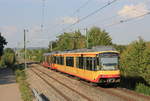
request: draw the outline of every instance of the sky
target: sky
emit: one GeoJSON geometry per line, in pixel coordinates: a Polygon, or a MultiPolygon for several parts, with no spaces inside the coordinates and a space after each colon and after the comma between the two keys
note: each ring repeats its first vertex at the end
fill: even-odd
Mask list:
{"type": "Polygon", "coordinates": [[[23,30],[26,29],[27,41],[27,47],[48,47],[49,41],[56,40],[56,37],[61,34],[65,31],[67,32],[74,31],[80,29],[83,35],[86,32],[82,29],[88,28],[89,29],[93,26],[99,27],[108,32],[111,37],[113,42],[117,44],[128,44],[135,40],[140,36],[146,41],[150,41],[150,14],[145,16],[150,10],[150,0],[118,0],[110,5],[102,9],[98,12],[89,17],[82,21],[80,21],[81,19],[102,7],[113,1],[114,0],[0,0],[0,31],[6,39],[8,43],[7,47],[12,47],[10,48],[19,47],[19,48],[23,47],[23,30]],[[135,19],[128,22],[123,23],[119,24],[120,21],[124,21],[128,19],[135,19]],[[72,26],[71,25],[79,21],[80,22],[72,26]],[[43,27],[40,26],[43,25],[43,27]]]}

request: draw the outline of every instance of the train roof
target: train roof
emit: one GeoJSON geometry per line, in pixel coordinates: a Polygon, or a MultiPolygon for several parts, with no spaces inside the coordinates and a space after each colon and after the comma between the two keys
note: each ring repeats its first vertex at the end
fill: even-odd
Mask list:
{"type": "Polygon", "coordinates": [[[91,53],[100,52],[112,51],[117,52],[115,48],[111,46],[97,46],[95,47],[94,47],[90,49],[85,48],[81,49],[71,50],[60,51],[56,51],[49,53],[44,53],[44,56],[55,54],[59,54],[72,53],[77,53],[90,52],[90,53],[93,52],[91,53]]]}

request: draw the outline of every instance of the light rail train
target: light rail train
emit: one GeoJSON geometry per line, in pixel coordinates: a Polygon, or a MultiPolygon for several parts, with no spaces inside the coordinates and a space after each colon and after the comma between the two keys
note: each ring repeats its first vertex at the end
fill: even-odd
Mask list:
{"type": "Polygon", "coordinates": [[[120,78],[119,61],[119,52],[117,52],[114,48],[106,46],[100,46],[102,47],[97,47],[90,49],[81,49],[69,51],[59,52],[46,53],[44,54],[44,58],[42,64],[44,66],[51,69],[55,69],[61,72],[67,73],[67,74],[75,76],[88,81],[96,83],[104,84],[108,84],[112,83],[115,84],[120,82],[120,78]]]}

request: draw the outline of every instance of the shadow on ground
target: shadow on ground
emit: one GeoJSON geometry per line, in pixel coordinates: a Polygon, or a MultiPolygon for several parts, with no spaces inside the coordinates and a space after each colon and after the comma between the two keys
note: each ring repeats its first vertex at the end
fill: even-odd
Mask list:
{"type": "Polygon", "coordinates": [[[5,84],[15,83],[16,82],[15,78],[15,74],[14,76],[13,71],[9,68],[2,68],[4,69],[0,69],[0,85],[5,84]]]}

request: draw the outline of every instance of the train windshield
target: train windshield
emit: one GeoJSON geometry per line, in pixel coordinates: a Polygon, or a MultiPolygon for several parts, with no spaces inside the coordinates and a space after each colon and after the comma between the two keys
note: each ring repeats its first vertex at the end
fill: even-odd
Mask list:
{"type": "Polygon", "coordinates": [[[114,70],[118,69],[118,53],[114,53],[110,52],[112,53],[105,53],[99,54],[99,62],[101,65],[101,70],[114,70]]]}

